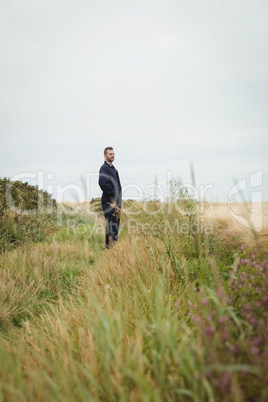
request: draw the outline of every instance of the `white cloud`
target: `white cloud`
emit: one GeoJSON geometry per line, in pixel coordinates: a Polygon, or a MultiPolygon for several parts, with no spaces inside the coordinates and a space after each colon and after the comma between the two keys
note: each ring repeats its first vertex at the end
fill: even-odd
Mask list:
{"type": "MultiPolygon", "coordinates": [[[[27,169],[53,171],[57,180],[66,183],[70,180],[79,180],[79,175],[86,171],[98,170],[103,158],[102,151],[105,146],[113,145],[116,151],[116,162],[121,169],[124,182],[138,182],[143,186],[153,180],[156,174],[163,182],[169,169],[186,180],[190,180],[189,162],[193,160],[198,181],[215,183],[220,198],[224,198],[234,171],[238,177],[250,174],[253,169],[267,169],[266,155],[268,122],[267,118],[268,100],[266,91],[268,62],[266,47],[268,32],[266,20],[267,3],[262,0],[255,2],[241,0],[235,1],[149,1],[125,2],[120,0],[99,2],[81,1],[74,4],[63,2],[30,2],[13,5],[10,1],[0,5],[0,83],[1,87],[0,114],[0,133],[2,146],[0,150],[0,176],[27,169]]],[[[265,189],[268,184],[265,174],[265,189]]]]}

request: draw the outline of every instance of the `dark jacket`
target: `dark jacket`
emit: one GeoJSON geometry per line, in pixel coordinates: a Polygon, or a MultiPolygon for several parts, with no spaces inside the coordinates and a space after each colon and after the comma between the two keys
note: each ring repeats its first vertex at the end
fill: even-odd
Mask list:
{"type": "Polygon", "coordinates": [[[121,185],[118,172],[113,165],[111,168],[106,161],[101,167],[99,173],[99,185],[103,192],[101,200],[102,202],[102,207],[104,211],[110,208],[110,203],[114,200],[117,205],[121,208],[122,202],[122,194],[121,185]]]}

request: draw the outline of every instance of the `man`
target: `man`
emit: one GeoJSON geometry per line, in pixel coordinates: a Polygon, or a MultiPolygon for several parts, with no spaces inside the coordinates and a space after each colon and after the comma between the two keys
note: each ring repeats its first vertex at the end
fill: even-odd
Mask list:
{"type": "Polygon", "coordinates": [[[118,239],[118,235],[120,219],[120,213],[122,202],[122,197],[121,186],[118,172],[114,166],[113,162],[115,158],[115,154],[112,147],[106,147],[104,151],[104,155],[105,161],[101,167],[99,173],[99,186],[103,192],[101,200],[105,218],[106,222],[106,248],[110,248],[118,239]]]}

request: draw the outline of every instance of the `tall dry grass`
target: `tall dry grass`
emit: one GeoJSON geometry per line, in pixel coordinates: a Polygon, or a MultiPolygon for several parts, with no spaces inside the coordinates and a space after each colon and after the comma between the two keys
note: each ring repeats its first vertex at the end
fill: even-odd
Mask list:
{"type": "Polygon", "coordinates": [[[235,236],[239,237],[240,241],[250,247],[260,244],[264,245],[268,243],[268,202],[256,203],[243,202],[229,203],[214,203],[202,202],[198,207],[200,219],[205,222],[210,222],[213,226],[215,233],[219,234],[224,242],[230,242],[232,237],[235,236]]]}
{"type": "Polygon", "coordinates": [[[242,250],[239,237],[225,243],[217,232],[206,232],[199,222],[195,203],[186,198],[180,200],[181,204],[161,207],[155,203],[140,204],[131,202],[122,219],[123,232],[118,244],[111,250],[102,250],[103,234],[64,228],[51,243],[38,245],[1,256],[5,287],[10,286],[10,298],[5,299],[5,321],[0,338],[1,380],[1,398],[6,401],[83,401],[87,400],[136,401],[265,401],[267,394],[266,384],[267,376],[266,358],[267,346],[265,331],[267,320],[266,300],[268,264],[264,248],[242,250]],[[24,315],[20,319],[18,328],[12,320],[12,311],[16,311],[17,305],[24,309],[24,315]],[[42,300],[43,307],[38,308],[38,300],[42,300]]]}

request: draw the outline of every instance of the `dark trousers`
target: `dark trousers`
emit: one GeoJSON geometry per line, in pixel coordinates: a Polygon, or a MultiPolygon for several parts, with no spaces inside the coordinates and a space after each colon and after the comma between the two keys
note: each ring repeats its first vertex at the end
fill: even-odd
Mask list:
{"type": "Polygon", "coordinates": [[[106,223],[106,227],[105,240],[106,248],[109,248],[114,245],[117,240],[118,240],[118,236],[120,220],[117,213],[116,213],[114,209],[108,213],[105,210],[104,212],[106,223]]]}

